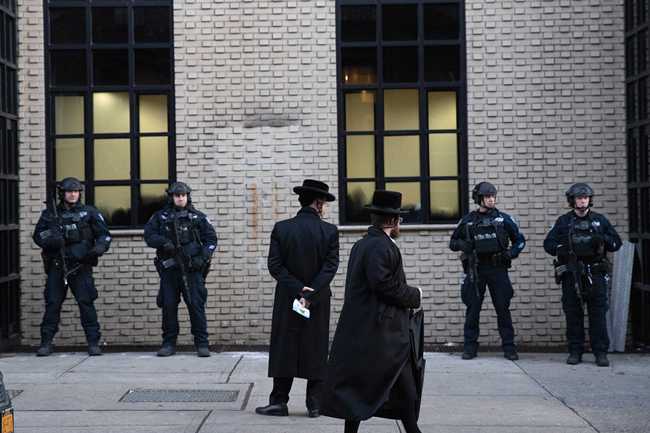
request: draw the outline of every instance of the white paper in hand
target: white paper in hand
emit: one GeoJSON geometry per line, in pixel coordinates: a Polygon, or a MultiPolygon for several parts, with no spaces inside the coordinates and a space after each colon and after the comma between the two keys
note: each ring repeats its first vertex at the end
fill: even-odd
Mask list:
{"type": "Polygon", "coordinates": [[[295,299],[293,303],[293,311],[294,311],[300,315],[308,319],[310,318],[310,310],[302,306],[298,299],[295,299]]]}

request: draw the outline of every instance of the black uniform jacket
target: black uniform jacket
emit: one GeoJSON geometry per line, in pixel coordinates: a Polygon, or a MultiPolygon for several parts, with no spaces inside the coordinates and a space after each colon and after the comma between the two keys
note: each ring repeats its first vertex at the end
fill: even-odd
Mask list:
{"type": "Polygon", "coordinates": [[[60,248],[53,245],[56,238],[64,238],[66,261],[70,265],[81,263],[93,266],[97,265],[97,257],[102,255],[109,249],[112,239],[106,223],[100,212],[92,206],[78,203],[68,209],[62,204],[57,205],[58,219],[50,207],[43,210],[33,233],[33,239],[36,244],[43,249],[43,254],[46,259],[60,258],[60,248]],[[100,251],[92,251],[96,245],[100,251]]]}
{"type": "Polygon", "coordinates": [[[309,379],[320,379],[324,378],[329,338],[330,302],[330,283],[337,271],[339,263],[339,240],[336,226],[322,220],[315,209],[308,207],[303,207],[294,218],[275,223],[271,236],[268,258],[268,268],[270,273],[277,282],[275,292],[270,347],[268,376],[273,377],[297,377],[309,379]],[[314,292],[305,292],[304,297],[311,302],[309,319],[305,319],[292,310],[293,300],[302,296],[301,292],[304,286],[314,289],[314,292]]]}
{"type": "MultiPolygon", "coordinates": [[[[569,234],[572,221],[575,223],[586,219],[590,220],[595,232],[601,235],[603,240],[604,251],[609,252],[614,252],[621,248],[622,242],[620,237],[607,218],[603,215],[590,210],[584,217],[578,217],[572,209],[571,211],[559,217],[545,239],[543,245],[544,249],[549,255],[556,256],[558,252],[558,246],[569,246],[569,234]]],[[[561,263],[565,262],[565,257],[559,257],[561,263]]]]}
{"type": "Polygon", "coordinates": [[[373,416],[388,399],[392,387],[410,356],[409,323],[409,309],[420,307],[420,294],[418,288],[407,285],[399,249],[392,239],[379,229],[370,227],[366,236],[357,242],[351,250],[347,272],[345,298],[330,354],[321,412],[329,416],[353,420],[363,420],[373,416]]]}

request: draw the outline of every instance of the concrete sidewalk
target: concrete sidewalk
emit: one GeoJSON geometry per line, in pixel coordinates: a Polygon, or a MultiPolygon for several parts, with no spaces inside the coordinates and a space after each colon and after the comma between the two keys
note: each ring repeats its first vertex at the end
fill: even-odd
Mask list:
{"type": "MultiPolygon", "coordinates": [[[[164,433],[236,433],[343,432],[342,421],[325,417],[307,419],[304,405],[305,381],[297,380],[292,391],[289,417],[279,418],[257,416],[253,408],[267,403],[272,381],[266,377],[268,357],[266,353],[225,353],[215,354],[210,358],[198,358],[192,353],[182,353],[169,358],[158,358],[152,353],[113,353],[93,358],[80,353],[57,353],[48,358],[37,358],[31,354],[0,354],[0,370],[4,373],[7,386],[13,393],[17,433],[164,433]],[[174,390],[200,391],[177,394],[174,390]],[[168,402],[150,402],[151,397],[168,402]],[[195,402],[181,402],[190,396],[195,402]]],[[[476,360],[462,361],[458,354],[428,353],[426,377],[420,427],[424,433],[573,433],[613,432],[650,433],[650,355],[611,354],[612,367],[596,368],[590,354],[585,355],[585,362],[577,367],[564,364],[565,354],[521,354],[521,361],[509,362],[499,354],[482,353],[476,360]]],[[[360,432],[399,433],[402,426],[393,421],[374,418],[361,424],[360,432]]]]}

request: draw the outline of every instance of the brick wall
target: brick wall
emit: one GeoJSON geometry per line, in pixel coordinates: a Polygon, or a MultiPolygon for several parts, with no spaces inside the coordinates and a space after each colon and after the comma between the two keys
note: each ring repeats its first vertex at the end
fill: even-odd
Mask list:
{"type": "MultiPolygon", "coordinates": [[[[207,282],[209,330],[213,344],[255,345],[268,343],[274,286],[266,268],[267,241],[274,221],[292,216],[299,205],[291,189],[306,177],[323,179],[337,192],[335,22],[333,1],[200,1],[175,3],[174,27],[178,179],[191,183],[195,203],[213,219],[220,241],[207,282]]],[[[587,180],[595,186],[597,207],[610,217],[624,236],[627,229],[624,134],[623,33],[623,5],[593,1],[507,1],[471,0],[466,3],[468,66],[468,142],[470,185],[487,178],[499,187],[499,208],[517,217],[530,243],[511,273],[516,292],[512,309],[519,342],[530,345],[563,345],[564,326],[557,285],[552,281],[550,259],[541,248],[543,237],[559,213],[565,211],[564,190],[575,180],[587,180]]],[[[44,147],[42,3],[30,0],[20,3],[21,124],[22,300],[23,344],[37,344],[43,307],[42,292],[44,281],[38,253],[29,239],[44,197],[45,173],[44,147]]],[[[145,247],[140,233],[117,233],[111,249],[95,272],[100,295],[97,306],[106,343],[124,345],[158,344],[160,340],[160,313],[154,304],[158,278],[151,263],[153,252],[145,247]]],[[[447,250],[451,227],[405,230],[400,241],[408,279],[424,288],[428,344],[461,343],[464,309],[459,298],[460,267],[456,254],[447,250]]],[[[361,231],[341,232],[341,268],[334,282],[333,319],[340,311],[348,253],[361,231]]],[[[67,300],[57,344],[84,344],[74,301],[67,300]]],[[[487,299],[482,321],[482,344],[499,344],[495,317],[487,299]]],[[[187,315],[181,306],[182,343],[191,343],[187,315]]],[[[329,209],[329,221],[338,222],[338,202],[329,209]]]]}

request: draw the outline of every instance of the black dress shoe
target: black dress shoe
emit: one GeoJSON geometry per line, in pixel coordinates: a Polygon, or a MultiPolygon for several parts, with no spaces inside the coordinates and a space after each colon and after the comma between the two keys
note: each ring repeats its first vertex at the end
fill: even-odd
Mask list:
{"type": "Polygon", "coordinates": [[[312,418],[316,418],[320,416],[320,412],[319,408],[310,408],[312,409],[308,409],[308,417],[312,418]]]}
{"type": "Polygon", "coordinates": [[[256,408],[255,411],[257,414],[271,416],[288,416],[288,407],[284,402],[279,404],[270,404],[266,406],[256,408]]]}
{"type": "Polygon", "coordinates": [[[596,353],[595,356],[595,362],[597,366],[602,367],[608,367],[610,364],[606,353],[596,353]]]}
{"type": "Polygon", "coordinates": [[[504,358],[505,358],[511,361],[515,361],[519,359],[519,357],[516,351],[506,351],[508,352],[504,352],[504,358]]]}
{"type": "Polygon", "coordinates": [[[578,353],[570,353],[569,357],[567,358],[566,363],[570,365],[576,365],[582,362],[582,354],[578,353]]]}

